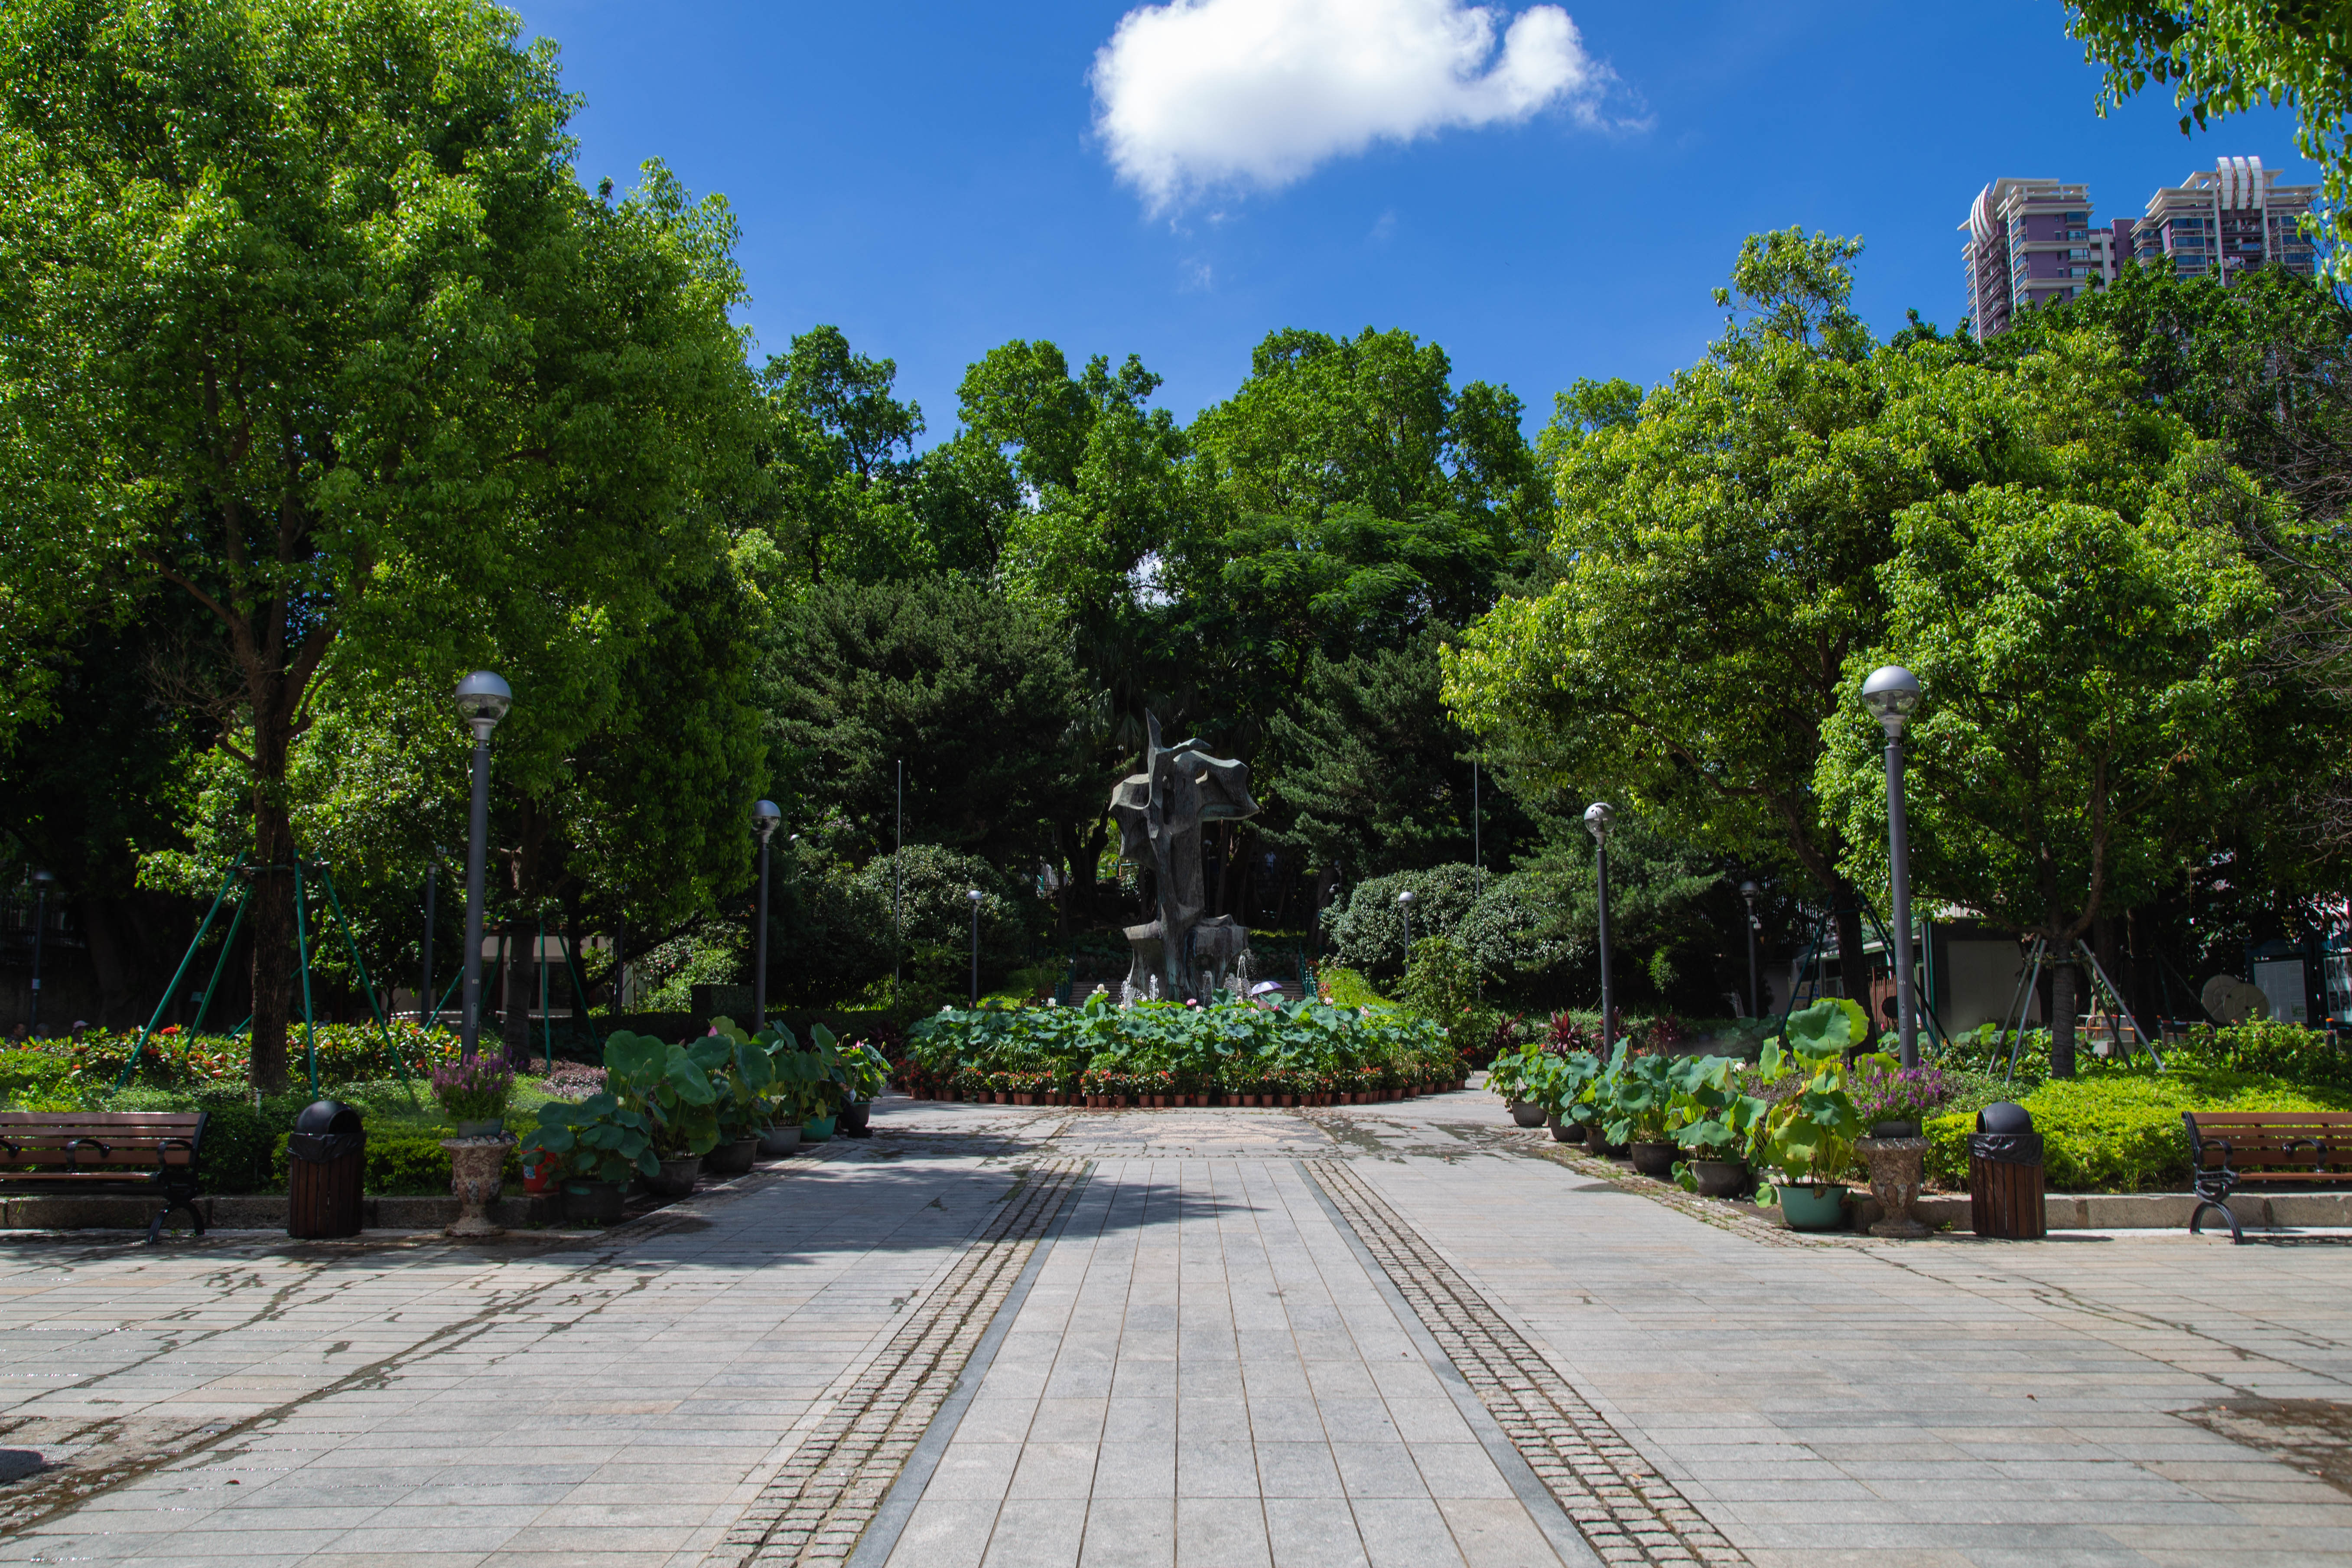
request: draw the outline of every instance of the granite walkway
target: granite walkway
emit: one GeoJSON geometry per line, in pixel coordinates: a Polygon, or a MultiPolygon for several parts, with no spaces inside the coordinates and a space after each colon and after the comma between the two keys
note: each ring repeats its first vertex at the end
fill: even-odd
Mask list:
{"type": "Polygon", "coordinates": [[[254,1233],[151,1248],[96,1236],[0,1237],[0,1479],[37,1453],[48,1468],[0,1484],[0,1562],[288,1564],[914,1565],[1727,1563],[1918,1565],[2352,1563],[2352,1237],[2309,1235],[2241,1247],[2168,1232],[2067,1233],[2042,1243],[1809,1241],[1573,1167],[1478,1092],[1331,1111],[1081,1112],[887,1102],[875,1140],[768,1169],[607,1236],[543,1235],[470,1248],[420,1236],[311,1246],[254,1233]]]}

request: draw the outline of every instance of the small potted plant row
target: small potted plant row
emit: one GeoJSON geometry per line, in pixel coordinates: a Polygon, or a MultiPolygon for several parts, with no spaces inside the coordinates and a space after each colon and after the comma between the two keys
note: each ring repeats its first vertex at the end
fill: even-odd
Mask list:
{"type": "MultiPolygon", "coordinates": [[[[1759,1175],[1757,1202],[1780,1206],[1791,1229],[1830,1229],[1841,1226],[1863,1124],[1849,1089],[1847,1050],[1869,1038],[1866,1015],[1852,1001],[1832,998],[1789,1016],[1783,1035],[1766,1043],[1757,1067],[1756,1086],[1779,1090],[1770,1096],[1748,1093],[1732,1058],[1633,1054],[1621,1043],[1605,1068],[1588,1051],[1553,1052],[1532,1046],[1499,1059],[1489,1073],[1523,1126],[1544,1119],[1562,1142],[1584,1142],[1611,1157],[1628,1158],[1637,1172],[1711,1196],[1739,1196],[1759,1175]]],[[[1892,1059],[1874,1055],[1861,1058],[1864,1067],[1892,1068],[1892,1059]]]]}
{"type": "Polygon", "coordinates": [[[843,1047],[829,1031],[813,1027],[807,1047],[782,1025],[750,1035],[722,1017],[700,1038],[679,1044],[620,1031],[606,1041],[604,1087],[580,1101],[556,1100],[542,1106],[523,1143],[527,1162],[563,1172],[567,1213],[573,1218],[609,1224],[617,1219],[632,1184],[663,1197],[687,1196],[702,1173],[739,1174],[763,1152],[784,1154],[802,1142],[828,1139],[844,1105],[862,1105],[885,1085],[887,1069],[878,1055],[864,1045],[843,1047]]]}

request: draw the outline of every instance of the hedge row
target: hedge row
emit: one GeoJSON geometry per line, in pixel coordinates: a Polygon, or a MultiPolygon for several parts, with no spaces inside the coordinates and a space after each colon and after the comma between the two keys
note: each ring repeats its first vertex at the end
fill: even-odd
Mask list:
{"type": "MultiPolygon", "coordinates": [[[[2292,1083],[2274,1076],[2191,1069],[2161,1074],[2105,1072],[2072,1080],[2050,1080],[2018,1097],[2044,1140],[2047,1187],[2053,1192],[2099,1193],[2187,1189],[2190,1156],[2181,1113],[2185,1110],[2352,1110],[2352,1092],[2292,1083]]],[[[1966,1190],[1968,1173],[1967,1141],[1975,1122],[1972,1113],[1931,1118],[1921,1129],[1931,1144],[1927,1165],[1930,1179],[1951,1190],[1966,1190]]]]}

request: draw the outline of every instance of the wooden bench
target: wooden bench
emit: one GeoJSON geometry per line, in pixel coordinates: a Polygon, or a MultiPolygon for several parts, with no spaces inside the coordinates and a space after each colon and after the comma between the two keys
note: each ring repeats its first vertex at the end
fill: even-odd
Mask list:
{"type": "Polygon", "coordinates": [[[2317,1188],[2352,1186],[2352,1112],[2297,1111],[2250,1112],[2183,1111],[2192,1158],[2192,1185],[2200,1201],[2189,1220],[2189,1232],[2199,1235],[2207,1209],[2218,1209],[2228,1222],[2234,1242],[2243,1242],[2240,1223],[2226,1205],[2232,1191],[2246,1187],[2317,1188]]]}
{"type": "Polygon", "coordinates": [[[56,1194],[159,1190],[164,1201],[148,1226],[148,1243],[155,1243],[172,1209],[186,1209],[198,1237],[205,1233],[204,1218],[195,1207],[201,1147],[207,1119],[205,1112],[0,1112],[0,1189],[25,1188],[56,1194]]]}

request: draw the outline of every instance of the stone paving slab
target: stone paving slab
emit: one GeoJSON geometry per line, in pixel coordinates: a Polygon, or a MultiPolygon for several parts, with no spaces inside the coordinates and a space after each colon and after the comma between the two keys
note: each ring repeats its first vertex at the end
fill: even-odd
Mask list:
{"type": "Polygon", "coordinates": [[[2245,1562],[2352,1563],[2352,1248],[2340,1240],[2244,1247],[2169,1232],[2075,1233],[2032,1244],[1955,1238],[1790,1247],[1701,1222],[1545,1158],[1513,1158],[1499,1112],[1428,1106],[1370,1131],[1393,1149],[1477,1148],[1454,1162],[1411,1154],[1351,1163],[1357,1175],[1545,1355],[1562,1378],[1759,1565],[1855,1560],[1959,1563],[2245,1562]]]}
{"type": "MultiPolygon", "coordinates": [[[[1097,1163],[1085,1196],[1045,1262],[887,1560],[893,1568],[950,1568],[999,1562],[1041,1564],[1346,1563],[1439,1568],[1445,1564],[1559,1564],[1564,1559],[1450,1398],[1446,1384],[1295,1163],[1269,1158],[1173,1159],[1158,1155],[1097,1163]]],[[[1280,1149],[1300,1136],[1277,1123],[1260,1147],[1280,1149]]],[[[1573,1563],[1593,1561],[1555,1518],[1573,1563]]],[[[1177,1125],[1172,1139],[1190,1145],[1199,1134],[1177,1125]]]]}
{"type": "Polygon", "coordinates": [[[1661,1561],[1710,1543],[1753,1564],[2352,1563],[2352,1238],[2308,1235],[2241,1247],[2166,1232],[2077,1232],[2042,1243],[1825,1241],[1656,1202],[1549,1152],[1479,1090],[1366,1108],[1118,1112],[887,1102],[874,1139],[602,1237],[526,1237],[484,1248],[414,1237],[311,1245],[249,1235],[151,1248],[93,1237],[0,1237],[0,1447],[37,1447],[65,1466],[0,1489],[0,1562],[645,1565],[842,1559],[898,1463],[909,1464],[903,1529],[866,1533],[857,1568],[896,1563],[1358,1564],[1572,1561],[1594,1544],[1661,1561]],[[1560,1542],[1541,1530],[1545,1497],[1578,1503],[1549,1407],[1657,1507],[1663,1535],[1608,1510],[1560,1542]],[[1082,1191],[1050,1244],[1011,1212],[1035,1174],[1082,1191]],[[992,1301],[1003,1337],[915,1442],[992,1301]],[[807,1500],[811,1477],[833,1489],[801,1536],[769,1530],[807,1500]],[[1004,1280],[1024,1255],[1025,1299],[1004,1280]]]}
{"type": "Polygon", "coordinates": [[[0,1491],[0,1562],[409,1563],[697,1563],[737,1525],[950,1273],[1035,1162],[889,1148],[880,1139],[796,1163],[596,1239],[522,1237],[464,1247],[430,1237],[308,1245],[253,1235],[165,1245],[0,1242],[0,1445],[37,1448],[65,1467],[0,1491]]]}

